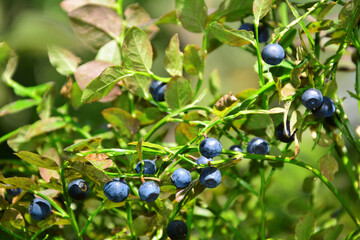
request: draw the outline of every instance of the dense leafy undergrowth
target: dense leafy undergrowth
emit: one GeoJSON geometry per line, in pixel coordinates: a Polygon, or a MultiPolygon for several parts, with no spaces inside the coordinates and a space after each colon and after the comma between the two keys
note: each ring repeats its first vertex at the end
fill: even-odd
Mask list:
{"type": "Polygon", "coordinates": [[[341,99],[337,95],[336,71],[356,69],[355,89],[348,89],[349,96],[360,102],[360,41],[358,28],[360,1],[317,1],[311,2],[271,0],[222,0],[216,9],[208,10],[204,0],[176,0],[174,10],[157,19],[152,19],[145,9],[136,3],[124,7],[122,0],[103,0],[89,1],[62,0],[61,6],[68,14],[72,29],[84,44],[97,53],[94,60],[86,62],[68,50],[58,46],[48,46],[49,61],[54,68],[67,79],[60,92],[66,103],[60,106],[53,103],[57,92],[52,82],[30,87],[22,86],[13,78],[18,60],[15,52],[4,41],[0,45],[0,64],[3,82],[18,96],[18,100],[2,107],[0,116],[35,107],[39,119],[32,124],[23,126],[1,137],[0,142],[6,141],[16,156],[11,160],[1,162],[0,187],[0,238],[27,239],[167,239],[313,239],[356,239],[360,234],[359,207],[359,138],[344,111],[341,99]],[[206,70],[211,73],[209,78],[205,78],[206,58],[214,51],[221,51],[220,45],[227,45],[255,55],[254,71],[258,73],[259,88],[222,95],[220,75],[216,69],[206,70]],[[163,24],[179,25],[190,32],[203,34],[202,46],[188,44],[182,49],[178,33],[168,40],[163,67],[169,76],[158,76],[151,71],[157,52],[151,41],[163,24]],[[103,111],[76,117],[71,114],[84,107],[91,107],[94,103],[103,105],[103,111]],[[102,114],[104,120],[96,125],[82,125],[83,120],[102,114]],[[351,51],[353,63],[342,65],[351,51]],[[235,23],[240,30],[231,28],[235,23]]]}

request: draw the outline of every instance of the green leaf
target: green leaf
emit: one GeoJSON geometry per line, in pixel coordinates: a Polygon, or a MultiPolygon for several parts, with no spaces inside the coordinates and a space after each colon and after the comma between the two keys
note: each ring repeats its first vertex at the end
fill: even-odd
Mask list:
{"type": "Polygon", "coordinates": [[[133,226],[136,236],[142,236],[146,234],[151,231],[154,227],[156,223],[156,219],[155,216],[147,216],[141,215],[139,216],[133,220],[133,226]]]}
{"type": "Polygon", "coordinates": [[[177,17],[176,11],[174,10],[172,11],[171,11],[165,14],[158,19],[158,20],[154,23],[158,25],[161,24],[175,24],[179,23],[179,21],[177,17]]]}
{"type": "Polygon", "coordinates": [[[29,139],[42,134],[55,131],[59,129],[64,128],[67,124],[62,118],[58,117],[51,117],[53,118],[49,118],[37,121],[30,126],[26,133],[25,138],[28,139],[29,139]]]}
{"type": "Polygon", "coordinates": [[[126,77],[128,77],[134,75],[134,73],[130,72],[122,67],[120,66],[110,66],[104,70],[102,74],[89,83],[85,88],[82,95],[82,102],[87,103],[88,103],[100,100],[101,98],[105,96],[114,88],[115,84],[126,77]]]}
{"type": "Polygon", "coordinates": [[[56,94],[55,84],[51,82],[49,86],[50,86],[47,90],[43,95],[42,97],[43,99],[39,104],[36,109],[38,114],[41,119],[45,119],[50,118],[51,114],[52,114],[52,110],[56,94]]]}
{"type": "Polygon", "coordinates": [[[5,115],[14,113],[19,112],[21,111],[37,105],[40,103],[36,100],[32,99],[21,99],[6,105],[0,108],[0,117],[5,115]]]}
{"type": "Polygon", "coordinates": [[[334,178],[335,173],[339,170],[339,167],[337,162],[335,158],[329,153],[327,153],[327,154],[320,158],[319,163],[320,161],[320,170],[323,175],[330,181],[332,181],[334,178]]]}
{"type": "Polygon", "coordinates": [[[332,80],[330,81],[326,84],[323,94],[323,95],[328,97],[334,99],[336,95],[338,87],[336,80],[332,80]]]}
{"type": "Polygon", "coordinates": [[[78,65],[81,61],[82,60],[68,50],[57,46],[55,45],[50,45],[52,46],[48,46],[48,53],[50,61],[50,62],[55,68],[59,73],[65,76],[68,76],[74,73],[78,65]]]}
{"type": "Polygon", "coordinates": [[[81,1],[75,0],[63,0],[60,4],[64,11],[69,12],[75,9],[88,4],[95,4],[102,5],[110,7],[113,7],[115,3],[115,0],[79,0],[81,1]]]}
{"type": "Polygon", "coordinates": [[[120,134],[129,138],[130,138],[135,135],[138,131],[140,125],[139,121],[135,118],[131,116],[131,114],[119,108],[107,108],[102,111],[102,114],[107,121],[112,124],[113,127],[117,129],[120,134]]]}
{"type": "Polygon", "coordinates": [[[322,239],[327,240],[337,240],[340,234],[344,228],[344,225],[340,224],[342,225],[336,225],[331,227],[326,230],[325,231],[324,238],[322,239]]]}
{"type": "Polygon", "coordinates": [[[13,208],[8,208],[10,209],[6,209],[1,219],[1,223],[4,227],[9,228],[15,228],[20,230],[21,229],[25,226],[25,221],[23,217],[19,211],[13,208]]]}
{"type": "MultiPolygon", "coordinates": [[[[175,129],[175,140],[177,144],[182,145],[186,144],[191,140],[195,138],[198,134],[198,132],[202,127],[203,126],[199,126],[193,125],[189,123],[183,122],[178,125],[175,129]]],[[[191,121],[195,120],[196,121],[200,121],[207,120],[207,118],[205,112],[201,111],[192,111],[194,112],[187,113],[183,118],[184,121],[191,121]]]]}
{"type": "Polygon", "coordinates": [[[285,50],[293,43],[297,33],[297,30],[294,28],[290,28],[292,29],[288,30],[280,40],[279,43],[283,48],[285,50]]]}
{"type": "Polygon", "coordinates": [[[207,8],[205,3],[204,0],[176,0],[176,11],[178,18],[181,22],[184,28],[191,32],[197,32],[195,33],[203,32],[205,29],[206,24],[207,20],[207,8]]]}
{"type": "Polygon", "coordinates": [[[290,201],[287,206],[287,209],[290,214],[297,215],[302,215],[308,212],[310,207],[310,205],[309,200],[303,197],[299,198],[296,198],[290,201]]]}
{"type": "Polygon", "coordinates": [[[226,22],[230,22],[242,20],[245,16],[250,15],[252,12],[253,0],[242,1],[236,0],[224,0],[219,6],[219,8],[217,12],[215,12],[215,17],[216,15],[218,19],[223,18],[225,18],[226,22]]]}
{"type": "Polygon", "coordinates": [[[198,46],[192,44],[185,46],[184,53],[184,68],[187,74],[194,75],[199,75],[199,77],[203,77],[201,76],[204,70],[204,62],[206,55],[198,46]]]}
{"type": "Polygon", "coordinates": [[[6,178],[2,180],[5,184],[9,184],[16,187],[20,188],[24,190],[32,190],[36,188],[36,185],[34,181],[28,178],[22,177],[13,177],[9,178],[6,178]]]}
{"type": "Polygon", "coordinates": [[[302,191],[305,193],[311,193],[313,189],[314,185],[314,181],[315,181],[314,177],[308,177],[304,179],[302,187],[302,191]]]}
{"type": "Polygon", "coordinates": [[[232,93],[233,92],[229,92],[229,93],[223,96],[214,104],[213,111],[214,114],[220,117],[224,117],[230,110],[231,112],[232,107],[236,105],[239,101],[232,93]]]}
{"type": "Polygon", "coordinates": [[[180,50],[180,44],[178,34],[176,33],[171,39],[169,44],[165,52],[165,58],[164,62],[165,68],[169,74],[173,76],[177,75],[182,76],[183,60],[183,55],[181,51],[180,50]]]}
{"type": "Polygon", "coordinates": [[[178,109],[190,103],[192,98],[192,90],[190,84],[188,80],[184,78],[179,76],[174,76],[167,84],[167,85],[165,93],[165,99],[171,109],[178,109]]]}
{"type": "Polygon", "coordinates": [[[105,172],[91,165],[88,165],[83,163],[79,161],[75,161],[71,166],[71,168],[81,173],[82,175],[87,177],[96,183],[100,185],[101,185],[104,183],[111,181],[111,179],[107,174],[106,176],[105,172]]]}
{"type": "Polygon", "coordinates": [[[14,154],[17,156],[28,163],[36,166],[41,167],[48,169],[57,170],[59,167],[57,163],[54,160],[47,157],[44,157],[34,153],[26,151],[21,151],[17,153],[14,154]]]}
{"type": "Polygon", "coordinates": [[[312,23],[308,24],[307,28],[310,34],[311,33],[316,33],[325,30],[327,30],[334,26],[334,22],[331,20],[321,20],[323,21],[310,22],[312,23]]]}
{"type": "Polygon", "coordinates": [[[215,69],[211,72],[209,80],[210,86],[210,91],[215,97],[221,89],[221,80],[220,76],[219,71],[218,69],[215,69]]]}
{"type": "MultiPolygon", "coordinates": [[[[353,12],[355,8],[356,4],[354,1],[348,1],[342,8],[340,11],[339,16],[340,23],[339,26],[343,28],[347,28],[351,21],[351,19],[353,16],[353,12]]],[[[358,22],[360,17],[360,15],[357,15],[355,21],[356,22],[358,22]]]]}
{"type": "MultiPolygon", "coordinates": [[[[0,45],[0,75],[3,75],[4,78],[12,78],[12,77],[15,72],[17,66],[18,60],[18,58],[14,51],[8,46],[6,42],[1,42],[0,45]]],[[[14,89],[16,89],[15,87],[14,85],[14,89]]]]}
{"type": "Polygon", "coordinates": [[[230,29],[221,24],[217,23],[218,22],[214,22],[210,24],[210,30],[219,41],[228,45],[236,47],[251,43],[251,44],[255,45],[255,42],[254,35],[252,32],[244,30],[240,30],[230,29]]]}
{"type": "Polygon", "coordinates": [[[163,117],[164,117],[164,113],[163,113],[156,107],[148,107],[142,110],[143,111],[136,110],[136,117],[140,123],[141,126],[145,126],[153,123],[159,120],[163,117]]]}
{"type": "Polygon", "coordinates": [[[275,78],[276,77],[281,77],[286,75],[290,75],[291,72],[294,67],[294,66],[290,64],[290,63],[286,61],[282,61],[279,65],[273,66],[270,67],[269,70],[275,78]]]}
{"type": "Polygon", "coordinates": [[[253,5],[253,11],[256,24],[257,23],[259,23],[260,19],[261,19],[266,16],[266,15],[269,11],[271,8],[272,0],[254,0],[253,5]]]}
{"type": "Polygon", "coordinates": [[[120,49],[118,44],[116,40],[112,40],[100,48],[97,54],[95,59],[101,61],[103,61],[115,64],[116,65],[120,65],[121,63],[121,58],[120,49]]]}
{"type": "Polygon", "coordinates": [[[299,221],[296,226],[295,231],[295,239],[298,240],[306,240],[310,238],[310,237],[313,233],[315,229],[315,218],[312,212],[303,216],[299,221]]]}
{"type": "Polygon", "coordinates": [[[152,79],[150,77],[142,75],[134,75],[132,76],[126,77],[124,80],[126,87],[131,93],[140,97],[147,99],[149,98],[149,89],[151,82],[152,79]]]}
{"type": "Polygon", "coordinates": [[[317,21],[322,21],[324,18],[329,12],[337,3],[336,2],[332,2],[330,3],[323,3],[314,10],[311,15],[315,16],[317,21]]]}
{"type": "Polygon", "coordinates": [[[248,133],[258,137],[261,137],[267,140],[272,140],[274,136],[274,132],[275,130],[273,122],[270,116],[271,115],[263,114],[251,114],[247,116],[247,120],[243,125],[242,123],[241,129],[247,132],[248,133]]]}
{"type": "Polygon", "coordinates": [[[359,96],[356,94],[350,91],[347,91],[351,97],[355,98],[356,100],[360,101],[360,96],[359,96]]]}
{"type": "Polygon", "coordinates": [[[131,4],[124,10],[124,15],[126,19],[127,26],[130,27],[134,26],[141,27],[146,34],[151,38],[159,31],[159,27],[154,24],[151,17],[146,10],[137,3],[133,3],[135,4],[131,4]]]}
{"type": "Polygon", "coordinates": [[[126,33],[123,44],[122,49],[123,58],[125,68],[137,71],[150,72],[152,64],[153,54],[152,47],[147,35],[144,31],[137,27],[131,27],[126,33]]]}
{"type": "Polygon", "coordinates": [[[92,4],[89,4],[84,6],[77,8],[70,12],[69,15],[70,23],[74,31],[82,42],[88,46],[94,49],[98,49],[108,42],[114,39],[121,34],[122,26],[122,21],[120,17],[115,10],[104,6],[92,4]]]}
{"type": "Polygon", "coordinates": [[[65,148],[64,151],[71,152],[76,152],[93,150],[100,146],[101,142],[101,138],[99,137],[95,137],[88,139],[79,141],[65,148]]]}

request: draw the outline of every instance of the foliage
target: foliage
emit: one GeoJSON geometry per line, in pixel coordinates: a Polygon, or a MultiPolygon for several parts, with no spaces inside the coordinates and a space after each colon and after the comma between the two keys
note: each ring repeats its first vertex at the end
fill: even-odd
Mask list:
{"type": "Polygon", "coordinates": [[[222,0],[216,9],[209,9],[204,0],[175,0],[175,9],[154,20],[140,4],[125,5],[122,0],[62,0],[61,7],[67,12],[72,29],[82,43],[97,54],[91,59],[86,59],[58,45],[47,46],[49,62],[64,79],[62,90],[57,91],[53,82],[47,82],[34,86],[25,86],[16,81],[17,55],[6,42],[0,42],[0,70],[3,83],[14,92],[18,99],[0,108],[0,117],[36,107],[37,118],[31,124],[25,125],[0,137],[15,153],[14,159],[1,163],[0,186],[0,234],[15,239],[156,239],[167,239],[166,226],[176,218],[186,222],[189,232],[187,239],[354,239],[360,237],[359,204],[359,183],[360,169],[357,162],[360,151],[359,136],[350,123],[337,92],[337,72],[345,70],[341,64],[352,50],[356,73],[354,90],[349,90],[349,96],[357,100],[360,110],[360,46],[359,35],[360,1],[329,1],[323,0],[306,3],[287,0],[222,0]],[[240,49],[256,56],[255,71],[258,75],[259,88],[225,94],[221,92],[221,75],[217,69],[211,69],[209,78],[205,77],[206,60],[213,51],[222,51],[222,45],[240,49]],[[208,164],[221,170],[222,182],[216,189],[207,189],[200,183],[198,171],[191,171],[192,181],[185,189],[177,189],[171,182],[171,174],[180,167],[190,170],[196,168],[195,159],[200,156],[198,146],[206,134],[223,142],[222,154],[208,164]],[[179,25],[189,32],[202,35],[202,45],[189,44],[183,46],[180,32],[167,39],[168,45],[164,52],[164,68],[169,76],[152,73],[153,64],[159,55],[152,41],[164,24],[179,25]],[[331,118],[318,118],[301,106],[301,94],[309,88],[316,88],[335,102],[336,112],[331,118]],[[286,59],[276,66],[267,65],[261,58],[262,45],[258,42],[260,24],[268,27],[273,33],[267,44],[278,42],[286,52],[286,59]],[[125,179],[130,188],[130,195],[124,202],[111,202],[103,193],[104,184],[113,178],[125,179]],[[261,137],[270,143],[270,155],[258,155],[227,150],[232,144],[241,145],[244,150],[253,137],[261,137]],[[34,196],[48,200],[54,210],[49,217],[41,221],[32,220],[27,209],[34,196]],[[71,200],[66,189],[70,182],[80,178],[85,179],[91,188],[88,197],[82,201],[71,200]],[[140,200],[138,190],[143,181],[155,181],[160,187],[160,196],[154,203],[140,200]],[[289,120],[291,134],[295,133],[295,142],[283,144],[275,138],[275,129],[278,124],[289,120]],[[167,83],[164,102],[156,102],[148,91],[152,79],[167,83]],[[157,172],[151,175],[134,172],[135,165],[145,159],[156,159],[157,172]],[[310,135],[312,139],[312,150],[326,152],[318,159],[305,159],[299,154],[309,147],[310,135]],[[290,177],[300,175],[303,181],[294,186],[276,175],[290,177]],[[98,126],[82,124],[84,120],[100,115],[104,118],[98,126]],[[238,30],[232,26],[253,21],[254,31],[238,30]],[[6,192],[6,188],[23,188],[21,195],[12,198],[6,192]],[[92,115],[75,116],[73,113],[85,107],[93,109],[92,115]],[[59,91],[65,100],[60,104],[54,100],[59,91]],[[280,182],[286,186],[287,192],[273,187],[280,182]],[[175,141],[165,140],[168,132],[175,141]],[[294,187],[302,192],[295,196],[294,187]],[[326,52],[329,48],[336,50],[332,53],[326,52]],[[96,106],[101,104],[101,112],[96,106]]]}

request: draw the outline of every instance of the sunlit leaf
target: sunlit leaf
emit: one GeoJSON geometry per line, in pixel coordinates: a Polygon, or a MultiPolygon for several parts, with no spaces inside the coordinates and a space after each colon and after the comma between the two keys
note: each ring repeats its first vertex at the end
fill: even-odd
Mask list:
{"type": "Polygon", "coordinates": [[[96,56],[96,60],[112,63],[116,65],[120,65],[121,63],[121,58],[120,49],[118,43],[115,41],[117,40],[112,40],[100,48],[96,56]]]}
{"type": "Polygon", "coordinates": [[[33,99],[21,99],[6,105],[0,108],[0,116],[3,116],[9,114],[15,113],[32,107],[37,105],[38,103],[38,101],[33,99]]]}
{"type": "Polygon", "coordinates": [[[66,76],[70,75],[74,73],[78,65],[81,61],[82,60],[68,50],[55,45],[50,45],[52,46],[48,46],[48,53],[50,61],[50,62],[60,74],[66,76]]]}
{"type": "Polygon", "coordinates": [[[27,162],[36,166],[54,170],[57,170],[59,167],[57,163],[52,159],[45,157],[41,156],[37,154],[25,151],[21,151],[17,153],[14,154],[23,160],[27,162]]]}
{"type": "Polygon", "coordinates": [[[184,53],[184,68],[186,73],[192,75],[202,75],[205,66],[204,65],[204,61],[206,57],[206,54],[197,46],[192,44],[185,46],[184,53]]]}
{"type": "Polygon", "coordinates": [[[219,41],[228,45],[232,46],[237,47],[248,44],[250,43],[254,45],[255,43],[254,35],[252,32],[244,30],[239,30],[226,28],[225,26],[219,23],[214,22],[210,24],[210,30],[219,41]]]}
{"type": "Polygon", "coordinates": [[[253,10],[255,21],[255,22],[259,23],[259,20],[266,16],[266,15],[269,11],[271,7],[272,1],[273,0],[254,0],[253,5],[253,10]]]}
{"type": "Polygon", "coordinates": [[[204,0],[177,0],[175,1],[176,5],[176,11],[178,18],[181,22],[184,28],[191,32],[201,32],[205,30],[205,26],[207,21],[207,8],[204,0]]]}
{"type": "Polygon", "coordinates": [[[192,98],[192,90],[190,84],[188,80],[184,78],[179,76],[174,76],[167,84],[167,85],[165,93],[165,99],[169,106],[173,109],[178,109],[190,103],[192,98]]]}
{"type": "Polygon", "coordinates": [[[82,140],[78,141],[71,145],[65,148],[64,151],[73,152],[87,151],[95,149],[101,144],[101,138],[99,137],[89,138],[91,139],[82,140]]]}
{"type": "Polygon", "coordinates": [[[6,178],[2,180],[5,184],[9,184],[16,187],[20,188],[24,190],[31,190],[36,188],[36,186],[35,182],[28,178],[22,177],[13,177],[9,178],[6,178]]]}
{"type": "Polygon", "coordinates": [[[171,39],[169,44],[165,52],[165,58],[164,62],[165,68],[169,74],[173,76],[177,75],[182,76],[183,60],[183,55],[179,48],[180,48],[180,44],[178,34],[175,34],[171,39]]]}

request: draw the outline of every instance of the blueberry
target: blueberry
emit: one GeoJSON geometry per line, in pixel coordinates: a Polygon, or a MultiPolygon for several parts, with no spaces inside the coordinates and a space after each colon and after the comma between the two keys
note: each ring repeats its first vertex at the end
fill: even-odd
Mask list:
{"type": "MultiPolygon", "coordinates": [[[[228,149],[232,151],[243,152],[243,150],[240,145],[233,145],[228,149]]],[[[233,157],[233,155],[229,155],[228,154],[229,158],[233,157]]]]}
{"type": "Polygon", "coordinates": [[[41,198],[34,198],[31,203],[29,207],[29,212],[30,216],[35,220],[39,220],[38,221],[46,219],[50,214],[51,212],[51,207],[50,203],[46,200],[41,198]]]}
{"type": "Polygon", "coordinates": [[[259,137],[255,137],[248,143],[247,150],[248,153],[257,154],[267,155],[269,153],[270,149],[269,145],[267,141],[259,137]]]}
{"type": "Polygon", "coordinates": [[[290,123],[288,120],[286,123],[286,131],[285,133],[284,125],[283,121],[276,127],[275,132],[276,138],[280,141],[287,143],[294,141],[294,138],[295,134],[294,132],[291,136],[290,133],[290,123]]]}
{"type": "Polygon", "coordinates": [[[200,153],[205,157],[208,158],[212,158],[221,154],[222,148],[222,146],[218,139],[212,138],[205,138],[200,144],[199,149],[200,153]]]}
{"type": "Polygon", "coordinates": [[[253,32],[255,31],[254,26],[253,24],[248,23],[244,23],[237,29],[240,30],[244,30],[253,32]]]}
{"type": "Polygon", "coordinates": [[[122,180],[121,180],[118,178],[113,178],[113,181],[112,181],[105,183],[103,190],[106,197],[110,200],[114,202],[119,202],[123,201],[128,197],[129,193],[129,187],[126,181],[122,180]]]}
{"type": "Polygon", "coordinates": [[[82,200],[87,197],[87,196],[89,192],[89,187],[87,183],[82,179],[78,179],[73,181],[68,185],[68,190],[69,196],[73,199],[78,200],[82,200]]]}
{"type": "Polygon", "coordinates": [[[165,83],[161,81],[153,80],[150,85],[150,92],[152,96],[155,101],[160,102],[165,101],[165,97],[166,83],[165,83]]]}
{"type": "MultiPolygon", "coordinates": [[[[201,164],[208,164],[208,162],[212,162],[214,160],[211,158],[207,158],[203,156],[199,157],[196,161],[196,164],[200,165],[201,164]]],[[[196,170],[200,173],[202,169],[203,168],[199,168],[196,170]]]]}
{"type": "Polygon", "coordinates": [[[200,174],[200,181],[205,187],[210,188],[214,188],[218,186],[220,184],[221,180],[221,171],[214,167],[207,167],[203,169],[200,174]]]}
{"type": "Polygon", "coordinates": [[[319,109],[323,102],[323,97],[322,93],[318,90],[313,88],[310,88],[304,92],[301,98],[302,103],[307,109],[314,110],[319,109]]]}
{"type": "Polygon", "coordinates": [[[14,197],[15,196],[21,195],[20,194],[22,191],[22,189],[18,188],[14,188],[12,189],[6,189],[7,194],[14,197]]]}
{"type": "MultiPolygon", "coordinates": [[[[156,166],[154,161],[147,159],[143,160],[144,163],[143,168],[143,174],[155,174],[156,170],[156,166]]],[[[136,166],[135,170],[137,173],[141,173],[141,162],[138,162],[136,166]]]]}
{"type": "Polygon", "coordinates": [[[171,177],[171,180],[174,185],[178,188],[183,189],[181,188],[186,188],[191,182],[191,175],[189,171],[183,168],[179,168],[174,171],[171,177]]]}
{"type": "MultiPolygon", "coordinates": [[[[259,41],[260,43],[265,42],[269,39],[269,32],[268,28],[264,25],[262,25],[258,27],[259,41]]],[[[255,37],[255,28],[253,24],[248,23],[244,23],[237,29],[240,30],[244,30],[253,32],[255,37]]]]}
{"type": "Polygon", "coordinates": [[[157,183],[156,183],[153,181],[147,181],[140,186],[139,190],[139,194],[141,199],[147,202],[153,202],[159,197],[160,193],[160,188],[157,183]]]}
{"type": "Polygon", "coordinates": [[[276,65],[280,64],[285,57],[285,52],[283,48],[279,44],[275,43],[276,44],[270,44],[264,47],[261,53],[262,59],[268,64],[272,65],[276,65]]]}
{"type": "Polygon", "coordinates": [[[314,116],[319,117],[331,117],[335,112],[336,108],[334,103],[333,100],[325,96],[323,98],[323,102],[321,106],[317,109],[312,111],[314,116]]]}
{"type": "Polygon", "coordinates": [[[171,222],[170,222],[167,227],[167,235],[173,240],[181,240],[186,238],[188,232],[186,224],[183,221],[179,220],[175,220],[171,222]]]}

